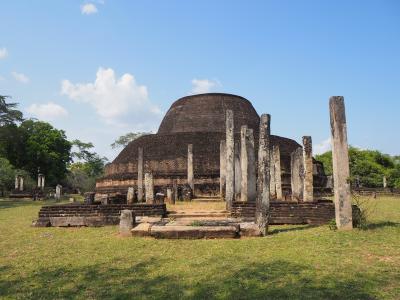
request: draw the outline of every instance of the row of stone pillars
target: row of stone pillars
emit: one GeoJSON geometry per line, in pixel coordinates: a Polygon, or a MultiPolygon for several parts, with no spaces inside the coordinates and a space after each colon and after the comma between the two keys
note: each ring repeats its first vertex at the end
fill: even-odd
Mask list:
{"type": "MultiPolygon", "coordinates": [[[[21,175],[17,175],[15,178],[15,190],[22,191],[24,190],[24,179],[21,175]]],[[[39,189],[43,189],[45,185],[45,177],[43,174],[39,174],[38,177],[38,187],[39,189]]]]}
{"type": "MultiPolygon", "coordinates": [[[[255,182],[255,158],[250,154],[254,152],[254,139],[253,132],[245,126],[241,126],[241,199],[246,201],[255,196],[256,190],[256,221],[262,234],[266,234],[268,230],[269,205],[271,194],[271,190],[281,197],[280,170],[280,152],[278,147],[273,147],[272,154],[270,150],[270,115],[264,113],[260,119],[257,189],[253,189],[255,182]],[[273,173],[275,190],[271,186],[271,173],[273,173]],[[274,158],[273,169],[271,163],[271,158],[274,158]]],[[[352,229],[352,210],[349,178],[350,174],[349,169],[347,130],[343,97],[330,97],[330,112],[332,140],[333,163],[336,225],[340,229],[352,229]]],[[[310,136],[304,136],[303,141],[303,149],[299,148],[291,154],[292,189],[292,197],[307,201],[313,201],[313,173],[312,140],[310,136]]],[[[234,137],[234,120],[233,111],[227,109],[226,116],[226,141],[220,145],[221,177],[220,186],[221,190],[225,187],[225,197],[227,209],[230,210],[235,199],[235,178],[238,174],[235,169],[235,157],[237,156],[234,137]]]]}

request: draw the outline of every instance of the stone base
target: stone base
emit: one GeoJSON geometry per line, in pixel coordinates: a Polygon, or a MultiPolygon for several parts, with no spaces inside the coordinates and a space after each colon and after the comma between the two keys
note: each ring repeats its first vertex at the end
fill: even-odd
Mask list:
{"type": "Polygon", "coordinates": [[[153,225],[150,231],[152,236],[156,238],[179,239],[199,239],[206,238],[210,239],[219,238],[233,238],[237,237],[237,229],[233,226],[217,226],[213,227],[209,226],[161,226],[153,225]]]}
{"type": "Polygon", "coordinates": [[[262,236],[262,234],[257,224],[251,222],[247,222],[245,223],[241,223],[239,224],[240,228],[240,236],[243,237],[257,237],[262,236]]]}

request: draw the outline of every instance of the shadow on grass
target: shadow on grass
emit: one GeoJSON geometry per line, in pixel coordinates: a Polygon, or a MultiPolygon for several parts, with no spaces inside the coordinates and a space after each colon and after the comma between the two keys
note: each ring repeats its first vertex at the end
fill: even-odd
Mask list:
{"type": "Polygon", "coordinates": [[[86,298],[95,299],[212,299],[348,299],[375,299],[369,292],[372,286],[376,291],[385,281],[381,278],[373,278],[360,274],[351,279],[343,279],[337,274],[321,277],[315,276],[315,270],[306,266],[289,262],[284,260],[279,260],[269,263],[251,264],[245,267],[239,268],[233,266],[227,267],[223,262],[209,275],[205,275],[194,266],[190,273],[180,274],[168,269],[162,269],[163,260],[156,258],[137,263],[133,262],[130,266],[118,268],[118,263],[95,265],[79,268],[62,268],[40,269],[28,274],[22,278],[12,279],[5,277],[0,282],[0,297],[54,299],[86,298]]]}
{"type": "Polygon", "coordinates": [[[371,230],[383,228],[388,227],[400,227],[400,223],[393,222],[389,221],[382,221],[380,222],[367,224],[364,228],[361,229],[366,230],[371,230]]]}
{"type": "Polygon", "coordinates": [[[287,232],[296,231],[300,231],[309,229],[314,228],[319,226],[316,225],[298,225],[300,226],[285,228],[278,228],[270,230],[269,230],[268,234],[275,234],[287,232]]]}

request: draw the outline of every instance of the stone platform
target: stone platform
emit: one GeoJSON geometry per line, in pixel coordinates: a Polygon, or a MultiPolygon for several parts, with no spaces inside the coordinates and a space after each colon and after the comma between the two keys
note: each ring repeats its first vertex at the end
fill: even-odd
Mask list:
{"type": "Polygon", "coordinates": [[[115,225],[119,224],[119,218],[122,210],[128,209],[132,211],[135,216],[153,216],[164,217],[166,214],[166,204],[147,204],[143,203],[131,204],[117,204],[99,205],[77,204],[73,203],[71,204],[61,205],[43,206],[39,212],[39,216],[38,220],[34,222],[33,226],[40,227],[45,227],[54,226],[59,227],[82,226],[94,226],[115,225]]]}

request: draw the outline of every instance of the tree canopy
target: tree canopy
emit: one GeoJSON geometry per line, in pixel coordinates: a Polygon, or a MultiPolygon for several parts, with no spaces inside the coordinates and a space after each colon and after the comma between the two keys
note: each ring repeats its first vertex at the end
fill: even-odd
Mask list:
{"type": "Polygon", "coordinates": [[[112,143],[111,146],[113,149],[126,146],[131,142],[137,139],[142,136],[152,134],[148,132],[131,132],[121,136],[112,143]]]}
{"type": "MultiPolygon", "coordinates": [[[[400,188],[400,165],[399,156],[391,156],[375,150],[363,150],[353,147],[349,147],[349,157],[351,180],[354,184],[357,180],[361,186],[368,187],[383,187],[383,177],[386,176],[388,187],[393,187],[400,188]]],[[[320,155],[316,155],[316,159],[322,162],[324,166],[325,172],[328,176],[332,174],[332,152],[330,151],[320,155]]]]}

